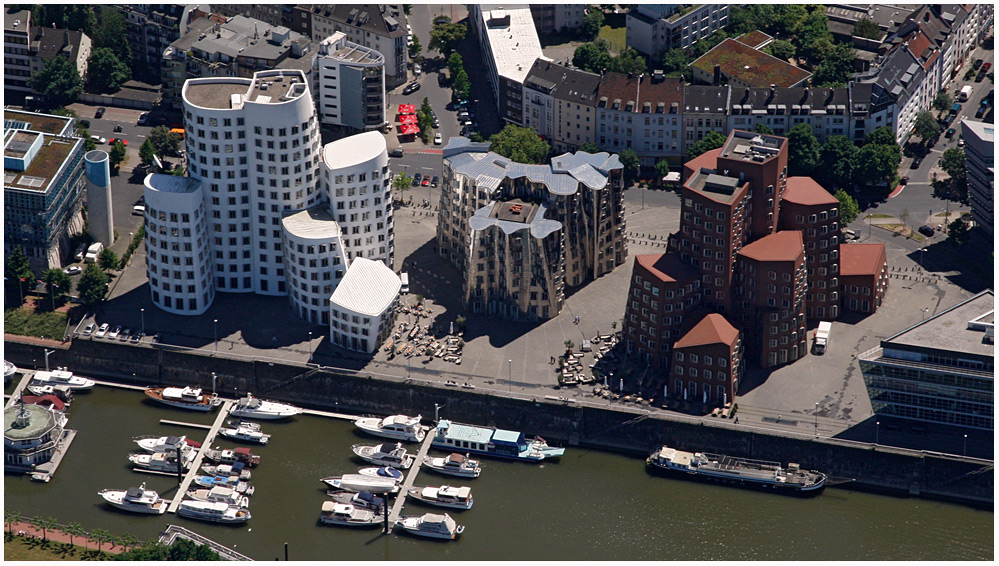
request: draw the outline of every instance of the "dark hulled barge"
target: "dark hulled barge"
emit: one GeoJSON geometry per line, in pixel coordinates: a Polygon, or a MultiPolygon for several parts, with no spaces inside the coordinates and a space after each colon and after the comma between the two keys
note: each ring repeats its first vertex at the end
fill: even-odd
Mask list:
{"type": "Polygon", "coordinates": [[[825,487],[827,477],[824,473],[800,469],[798,464],[790,463],[786,470],[779,463],[741,458],[702,452],[691,453],[664,446],[651,452],[647,460],[647,466],[689,478],[694,478],[799,495],[816,495],[825,487]]]}

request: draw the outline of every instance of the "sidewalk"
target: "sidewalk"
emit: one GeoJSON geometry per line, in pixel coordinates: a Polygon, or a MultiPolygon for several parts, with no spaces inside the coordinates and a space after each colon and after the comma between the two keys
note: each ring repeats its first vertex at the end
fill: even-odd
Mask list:
{"type": "MultiPolygon", "coordinates": [[[[11,522],[9,526],[10,531],[20,536],[42,539],[42,531],[29,523],[25,522],[11,522]]],[[[71,540],[70,536],[57,529],[50,529],[46,531],[46,539],[51,542],[65,543],[69,544],[71,540]]],[[[97,542],[87,537],[75,536],[72,539],[72,544],[79,546],[81,542],[85,549],[90,550],[95,550],[99,547],[97,542]]],[[[119,554],[124,551],[121,547],[112,547],[110,542],[101,543],[101,551],[110,554],[119,554]]]]}

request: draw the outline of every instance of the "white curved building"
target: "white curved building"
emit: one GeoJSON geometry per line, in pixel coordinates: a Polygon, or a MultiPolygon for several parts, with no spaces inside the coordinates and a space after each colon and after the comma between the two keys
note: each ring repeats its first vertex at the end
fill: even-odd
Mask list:
{"type": "Polygon", "coordinates": [[[349,260],[358,257],[381,261],[391,268],[394,260],[394,233],[392,207],[392,178],[385,139],[379,132],[373,131],[355,135],[329,143],[323,148],[320,170],[320,183],[333,215],[341,228],[349,260]]]}
{"type": "Polygon", "coordinates": [[[325,325],[329,324],[329,313],[327,302],[346,272],[348,265],[339,227],[325,206],[319,205],[286,216],[282,219],[284,263],[290,289],[289,300],[292,307],[300,317],[312,323],[325,325]]]}
{"type": "Polygon", "coordinates": [[[148,174],[145,179],[145,227],[147,251],[147,271],[153,303],[167,312],[184,315],[197,315],[205,312],[214,299],[213,273],[202,183],[194,179],[163,174],[148,174]]]}
{"type": "Polygon", "coordinates": [[[395,306],[401,287],[401,280],[391,269],[380,262],[358,257],[353,260],[346,275],[329,298],[330,314],[330,341],[347,349],[369,353],[376,351],[379,346],[391,333],[395,315],[395,306]]]}
{"type": "Polygon", "coordinates": [[[320,135],[306,76],[302,71],[275,70],[256,72],[252,79],[220,77],[188,80],[182,90],[190,177],[202,181],[212,243],[216,290],[224,292],[254,292],[267,295],[288,294],[283,264],[281,218],[286,212],[306,209],[321,200],[315,180],[320,148],[320,135]]]}

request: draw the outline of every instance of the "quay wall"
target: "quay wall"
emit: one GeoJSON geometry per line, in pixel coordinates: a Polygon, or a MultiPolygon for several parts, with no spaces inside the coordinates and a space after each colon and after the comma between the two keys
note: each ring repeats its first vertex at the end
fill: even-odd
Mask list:
{"type": "MultiPolygon", "coordinates": [[[[661,443],[687,450],[703,450],[757,459],[799,463],[803,468],[823,470],[832,478],[852,479],[848,487],[904,495],[914,495],[992,508],[994,497],[994,473],[992,461],[824,438],[803,438],[750,431],[726,419],[690,419],[667,414],[652,414],[638,407],[599,401],[583,404],[537,398],[508,396],[505,391],[486,391],[449,386],[442,383],[327,371],[292,362],[236,359],[211,352],[174,349],[169,346],[131,345],[100,340],[74,340],[70,348],[50,353],[49,366],[65,366],[90,376],[136,385],[197,385],[210,390],[214,371],[216,390],[226,396],[250,393],[313,408],[363,414],[421,413],[427,420],[433,419],[435,404],[443,406],[440,415],[458,421],[525,431],[568,444],[609,450],[642,457],[661,443]]],[[[6,340],[4,358],[22,366],[44,366],[43,347],[6,340]]]]}

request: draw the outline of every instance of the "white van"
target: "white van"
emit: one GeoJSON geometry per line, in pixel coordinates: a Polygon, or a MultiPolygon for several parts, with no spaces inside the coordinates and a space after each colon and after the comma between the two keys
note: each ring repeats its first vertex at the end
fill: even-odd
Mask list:
{"type": "Polygon", "coordinates": [[[96,263],[98,257],[104,248],[103,244],[99,242],[96,242],[89,247],[84,258],[85,263],[96,263]]]}
{"type": "Polygon", "coordinates": [[[958,99],[961,102],[967,101],[971,95],[973,91],[973,87],[970,85],[965,85],[960,91],[958,99]]]}
{"type": "Polygon", "coordinates": [[[407,271],[400,274],[401,286],[401,290],[400,288],[401,293],[408,294],[409,292],[409,280],[407,271]]]}

